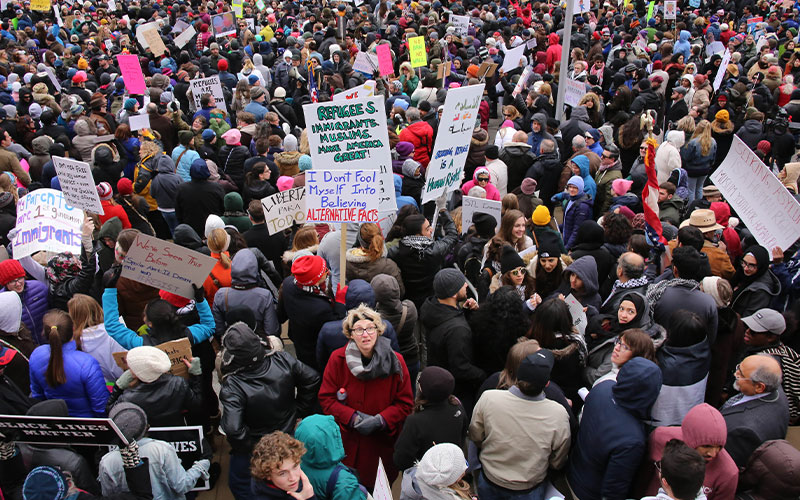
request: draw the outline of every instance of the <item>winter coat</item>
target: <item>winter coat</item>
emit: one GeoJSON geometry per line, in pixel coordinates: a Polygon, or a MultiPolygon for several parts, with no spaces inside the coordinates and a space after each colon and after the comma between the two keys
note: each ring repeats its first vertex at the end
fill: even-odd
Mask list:
{"type": "Polygon", "coordinates": [[[711,354],[708,342],[705,338],[702,342],[688,347],[677,347],[663,344],[655,356],[662,373],[662,385],[661,390],[652,410],[654,425],[659,426],[679,425],[689,410],[704,401],[711,359],[711,354]]]}
{"type": "Polygon", "coordinates": [[[584,221],[578,229],[576,239],[570,255],[575,261],[584,256],[589,255],[593,257],[597,266],[597,274],[599,283],[602,284],[609,277],[611,272],[615,267],[616,260],[604,246],[603,241],[604,236],[602,227],[593,221],[584,221]]]}
{"type": "MultiPolygon", "coordinates": [[[[298,151],[289,151],[285,152],[275,153],[274,157],[274,161],[278,168],[281,176],[294,176],[300,173],[299,168],[299,158],[303,155],[298,151]]],[[[222,158],[221,153],[219,158],[222,158]]]]}
{"type": "Polygon", "coordinates": [[[412,143],[414,147],[413,159],[421,164],[426,169],[431,160],[431,156],[433,149],[433,130],[427,122],[423,121],[417,121],[409,125],[401,131],[398,137],[400,141],[404,141],[412,143]]]}
{"type": "MultiPolygon", "coordinates": [[[[531,151],[531,146],[525,143],[509,142],[500,152],[499,158],[507,165],[508,179],[507,189],[510,192],[519,187],[529,171],[530,168],[537,159],[536,155],[531,151]]],[[[540,181],[540,187],[542,179],[536,179],[540,181]]],[[[553,155],[557,158],[556,154],[550,153],[553,155]]]]}
{"type": "MultiPolygon", "coordinates": [[[[464,178],[473,178],[473,174],[477,168],[485,165],[486,161],[485,153],[488,143],[488,132],[482,128],[477,128],[473,131],[464,168],[464,178]]],[[[487,192],[487,199],[495,199],[489,197],[487,192]]]]}
{"type": "MultiPolygon", "coordinates": [[[[546,128],[547,116],[543,113],[535,113],[532,118],[532,122],[537,122],[541,127],[540,132],[537,133],[532,131],[528,139],[528,143],[531,147],[531,152],[535,155],[539,155],[541,143],[545,138],[555,142],[554,137],[548,133],[546,128]]],[[[513,136],[515,130],[511,129],[509,136],[513,136]]],[[[510,137],[509,142],[510,144],[510,137]]]]}
{"type": "Polygon", "coordinates": [[[22,185],[27,186],[31,181],[29,174],[22,167],[16,154],[8,149],[0,147],[0,172],[12,172],[22,185]]]}
{"type": "Polygon", "coordinates": [[[577,259],[564,269],[563,274],[562,287],[562,291],[566,291],[565,296],[569,293],[574,294],[575,298],[584,306],[589,308],[587,315],[591,316],[599,310],[601,303],[599,294],[598,269],[597,263],[591,255],[587,255],[577,259]],[[582,296],[575,294],[570,289],[569,278],[570,274],[575,274],[583,283],[584,288],[582,296]]]}
{"type": "Polygon", "coordinates": [[[741,128],[735,133],[752,151],[756,151],[758,143],[765,138],[764,127],[760,120],[750,119],[745,121],[741,128]]]}
{"type": "Polygon", "coordinates": [[[278,233],[270,235],[267,227],[264,222],[259,224],[255,224],[247,231],[243,235],[248,247],[258,249],[263,253],[266,258],[270,260],[278,271],[280,273],[282,269],[282,262],[281,258],[283,254],[288,248],[288,241],[286,237],[283,233],[278,233]]]}
{"type": "Polygon", "coordinates": [[[404,295],[405,291],[400,270],[394,261],[386,257],[387,252],[384,246],[384,255],[373,261],[358,248],[348,249],[346,256],[347,263],[346,272],[346,278],[348,282],[355,279],[360,279],[369,282],[376,276],[380,274],[386,274],[392,276],[397,280],[400,290],[400,296],[404,295]]]}
{"type": "Polygon", "coordinates": [[[119,277],[116,287],[118,298],[120,316],[125,320],[125,324],[131,329],[135,331],[139,329],[144,323],[142,314],[150,301],[159,298],[159,289],[150,286],[125,277],[119,277]]]}
{"type": "Polygon", "coordinates": [[[175,212],[179,223],[184,223],[190,225],[198,235],[204,234],[206,220],[210,214],[220,215],[224,214],[224,190],[219,184],[206,180],[194,179],[190,182],[181,184],[177,192],[175,208],[175,212]]]}
{"type": "Polygon", "coordinates": [[[392,174],[393,180],[393,184],[395,195],[396,202],[399,209],[406,205],[411,205],[419,209],[419,206],[415,198],[408,196],[403,196],[402,193],[404,181],[403,177],[397,174],[392,174]]]}
{"type": "Polygon", "coordinates": [[[295,438],[303,442],[306,452],[302,458],[301,467],[314,488],[315,496],[320,499],[335,500],[361,500],[367,497],[360,489],[357,476],[341,464],[345,457],[345,452],[339,427],[333,417],[329,415],[311,415],[300,422],[295,431],[295,438]],[[337,468],[339,469],[337,479],[331,488],[332,492],[328,495],[329,488],[328,483],[337,468]]]}
{"type": "MultiPolygon", "coordinates": [[[[345,356],[346,346],[334,351],[325,370],[319,393],[319,401],[324,413],[334,417],[340,428],[346,456],[343,463],[357,470],[362,483],[369,487],[374,486],[378,459],[382,459],[390,483],[397,477],[397,471],[392,458],[395,442],[404,422],[412,409],[412,398],[411,383],[405,362],[400,354],[395,353],[399,361],[401,372],[374,379],[361,379],[354,376],[348,367],[345,356]],[[356,411],[360,411],[369,415],[380,415],[385,422],[385,428],[370,435],[363,435],[349,426],[356,411]],[[340,402],[337,396],[340,389],[345,389],[346,398],[340,402]]],[[[379,337],[378,342],[383,340],[379,337]]]]}
{"type": "Polygon", "coordinates": [[[38,346],[30,356],[31,397],[35,399],[63,399],[68,405],[70,417],[105,417],[106,403],[109,395],[100,365],[90,354],[77,350],[75,341],[70,341],[62,345],[64,372],[66,376],[66,383],[56,387],[50,387],[45,377],[50,356],[50,344],[38,346]]]}
{"type": "Polygon", "coordinates": [[[643,422],[658,394],[661,386],[661,375],[657,365],[642,358],[634,358],[622,366],[616,382],[609,380],[596,385],[590,392],[585,402],[578,438],[572,449],[567,474],[569,483],[576,495],[582,500],[619,499],[629,498],[630,488],[646,448],[647,436],[643,422]]]}
{"type": "Polygon", "coordinates": [[[49,301],[51,308],[61,309],[68,312],[67,303],[76,293],[90,294],[94,279],[94,275],[96,264],[96,255],[94,252],[89,256],[87,256],[85,250],[81,249],[81,270],[78,275],[74,276],[56,284],[49,283],[48,287],[49,293],[49,301]]]}
{"type": "Polygon", "coordinates": [[[230,176],[240,190],[243,188],[245,179],[244,162],[251,156],[248,150],[245,146],[237,145],[233,146],[226,144],[220,149],[218,157],[220,162],[218,166],[220,173],[224,173],[230,176]]]}
{"type": "Polygon", "coordinates": [[[596,186],[597,191],[594,204],[595,215],[598,217],[606,213],[610,208],[614,194],[612,188],[612,184],[614,180],[622,178],[621,165],[618,159],[611,167],[603,171],[598,171],[595,177],[596,186]]]}
{"type": "Polygon", "coordinates": [[[659,203],[659,217],[662,222],[667,222],[676,227],[678,227],[681,218],[681,214],[685,205],[685,201],[677,196],[673,196],[672,198],[659,203]]]}
{"type": "Polygon", "coordinates": [[[800,452],[794,446],[784,439],[766,441],[754,451],[750,457],[746,468],[739,478],[740,489],[746,491],[738,497],[747,500],[790,500],[800,496],[800,483],[796,473],[800,466],[800,452]]]}
{"type": "Polygon", "coordinates": [[[436,297],[429,297],[423,304],[420,310],[420,318],[426,330],[426,336],[428,355],[427,366],[439,366],[448,370],[455,379],[455,388],[452,392],[464,405],[468,412],[471,411],[477,389],[486,377],[486,373],[474,363],[473,343],[472,332],[462,310],[440,303],[436,297]]]}
{"type": "Polygon", "coordinates": [[[190,375],[188,380],[170,373],[164,373],[153,382],[145,383],[139,383],[122,391],[116,386],[109,401],[109,412],[118,402],[126,402],[135,404],[144,410],[148,418],[148,424],[153,427],[183,426],[199,423],[198,416],[203,412],[202,401],[202,390],[200,386],[201,377],[197,375],[190,375]]]}
{"type": "Polygon", "coordinates": [[[393,456],[395,465],[399,470],[405,470],[415,465],[434,444],[451,443],[463,448],[469,425],[469,420],[464,407],[459,403],[454,406],[448,399],[424,405],[423,409],[409,415],[397,440],[393,456]]]}
{"type": "MultiPolygon", "coordinates": [[[[184,181],[179,173],[175,173],[175,165],[173,160],[166,155],[160,155],[156,163],[156,173],[152,179],[150,186],[150,194],[156,201],[160,209],[170,210],[175,208],[177,195],[179,187],[184,181]]],[[[180,161],[183,162],[183,157],[180,161]]]]}
{"type": "Polygon", "coordinates": [[[171,157],[176,166],[175,171],[184,183],[191,181],[190,170],[191,165],[196,159],[200,159],[198,152],[183,145],[177,145],[172,152],[171,157]]]}
{"type": "Polygon", "coordinates": [[[658,301],[650,304],[653,314],[653,321],[661,325],[669,325],[670,318],[674,312],[680,309],[695,313],[701,318],[707,327],[709,344],[714,345],[718,323],[718,317],[716,303],[712,297],[699,290],[699,285],[673,285],[666,288],[658,301]]]}
{"type": "Polygon", "coordinates": [[[537,185],[540,191],[539,196],[551,212],[555,204],[551,200],[552,196],[559,192],[558,188],[560,177],[563,167],[557,153],[554,151],[547,153],[543,153],[536,157],[534,162],[527,170],[524,176],[531,178],[537,181],[537,185]]]}
{"type": "Polygon", "coordinates": [[[222,217],[223,221],[226,225],[231,225],[235,227],[239,233],[245,233],[252,225],[250,219],[244,210],[244,206],[242,198],[240,194],[236,192],[230,192],[225,195],[223,203],[225,212],[222,217]]]}
{"type": "Polygon", "coordinates": [[[567,202],[564,214],[563,224],[561,228],[565,246],[569,251],[576,244],[578,228],[584,221],[592,219],[593,211],[593,200],[585,193],[581,192],[575,199],[567,202]]]}
{"type": "Polygon", "coordinates": [[[376,309],[381,315],[383,319],[391,324],[397,335],[399,350],[408,365],[414,367],[419,361],[418,347],[414,331],[418,316],[417,310],[413,302],[409,300],[400,301],[401,295],[398,282],[387,275],[377,275],[369,282],[375,294],[376,309]],[[405,320],[400,323],[405,309],[405,320]]]}
{"type": "Polygon", "coordinates": [[[48,301],[48,288],[46,284],[35,280],[26,280],[25,286],[21,297],[22,305],[22,321],[35,338],[39,338],[43,329],[43,317],[49,308],[48,301]]]}
{"type": "Polygon", "coordinates": [[[697,107],[701,116],[704,116],[706,109],[711,105],[711,96],[714,91],[710,83],[707,78],[700,87],[695,89],[694,95],[692,99],[692,106],[697,107]]]}
{"type": "Polygon", "coordinates": [[[123,229],[127,229],[132,228],[126,212],[123,207],[115,203],[110,199],[108,200],[101,200],[101,206],[103,210],[103,215],[98,215],[98,219],[101,225],[111,218],[116,217],[122,222],[123,229]]]}
{"type": "Polygon", "coordinates": [[[682,161],[679,149],[683,146],[683,133],[676,131],[672,131],[667,134],[669,139],[674,136],[675,144],[667,140],[660,145],[656,151],[654,163],[655,163],[658,185],[668,180],[673,170],[677,169],[682,167],[682,161]]]}
{"type": "Polygon", "coordinates": [[[632,117],[646,110],[660,110],[662,106],[662,101],[660,96],[650,88],[646,90],[641,90],[638,95],[633,101],[630,108],[630,113],[632,117]]]}
{"type": "Polygon", "coordinates": [[[754,314],[757,310],[768,307],[773,298],[779,296],[781,291],[781,285],[777,278],[771,270],[769,270],[756,280],[748,285],[733,301],[730,307],[742,317],[744,317],[754,314]]]}
{"type": "Polygon", "coordinates": [[[123,371],[116,363],[112,355],[113,353],[127,351],[108,335],[103,324],[99,324],[84,329],[81,334],[81,350],[90,355],[98,361],[104,378],[107,382],[113,382],[122,375],[123,371]]]}
{"type": "Polygon", "coordinates": [[[32,470],[36,467],[45,466],[55,467],[71,475],[76,487],[92,495],[97,495],[101,493],[99,484],[86,459],[69,446],[34,445],[20,445],[18,455],[22,455],[28,468],[32,470]]]}
{"type": "Polygon", "coordinates": [[[489,183],[485,186],[483,186],[486,191],[486,200],[502,201],[498,189],[491,183],[492,179],[489,170],[484,167],[474,169],[472,180],[467,182],[461,187],[462,193],[466,196],[473,187],[478,185],[477,178],[480,173],[484,173],[489,176],[489,183]]]}
{"type": "Polygon", "coordinates": [[[728,434],[725,448],[738,467],[744,467],[757,447],[766,441],[785,438],[788,429],[789,417],[788,403],[784,391],[780,387],[765,396],[738,404],[733,404],[740,398],[741,394],[735,396],[730,399],[719,409],[725,420],[728,434]]]}
{"type": "Polygon", "coordinates": [[[571,153],[572,149],[572,141],[575,136],[584,136],[587,131],[592,128],[589,117],[588,111],[585,106],[578,106],[573,109],[569,120],[563,123],[560,128],[562,140],[564,145],[561,152],[561,156],[566,159],[571,153]]]}
{"type": "Polygon", "coordinates": [[[698,139],[692,139],[685,147],[681,149],[681,156],[684,168],[690,177],[699,177],[710,174],[716,158],[717,150],[717,146],[716,141],[712,138],[711,147],[706,155],[702,154],[700,143],[698,139]]]}

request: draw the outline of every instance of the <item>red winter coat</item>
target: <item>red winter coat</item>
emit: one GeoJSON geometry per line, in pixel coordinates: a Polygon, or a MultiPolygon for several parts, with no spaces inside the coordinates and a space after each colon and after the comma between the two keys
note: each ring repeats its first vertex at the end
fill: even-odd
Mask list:
{"type": "Polygon", "coordinates": [[[114,217],[118,217],[122,223],[123,229],[132,228],[127,214],[121,205],[112,204],[111,200],[101,200],[101,205],[105,214],[98,216],[101,226],[108,220],[114,217]]]}
{"type": "Polygon", "coordinates": [[[423,121],[418,121],[409,125],[400,132],[399,137],[399,141],[406,141],[412,143],[414,147],[413,159],[418,162],[424,167],[427,167],[431,159],[432,149],[434,139],[433,134],[433,130],[427,122],[423,121]]]}
{"type": "Polygon", "coordinates": [[[360,482],[371,490],[375,480],[379,456],[382,460],[391,485],[398,473],[393,461],[394,445],[406,417],[412,412],[413,400],[409,373],[402,355],[395,353],[399,360],[402,370],[402,378],[398,373],[388,377],[370,380],[361,380],[352,375],[346,364],[345,353],[346,346],[333,352],[325,369],[319,393],[319,400],[324,413],[334,416],[340,428],[346,456],[342,462],[346,465],[354,468],[359,472],[360,482]],[[365,436],[350,428],[349,423],[356,410],[371,415],[381,414],[389,429],[365,436]],[[343,402],[338,401],[337,394],[340,388],[344,388],[348,398],[343,402]]]}
{"type": "Polygon", "coordinates": [[[555,62],[560,61],[561,57],[562,47],[560,43],[560,36],[556,33],[552,33],[548,35],[548,47],[546,51],[546,64],[548,71],[552,73],[554,69],[555,62]]]}

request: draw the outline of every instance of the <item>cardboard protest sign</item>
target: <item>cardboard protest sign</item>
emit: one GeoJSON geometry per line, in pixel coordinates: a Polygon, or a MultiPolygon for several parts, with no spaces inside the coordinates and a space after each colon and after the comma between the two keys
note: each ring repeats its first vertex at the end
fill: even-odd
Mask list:
{"type": "Polygon", "coordinates": [[[311,222],[338,223],[350,222],[354,223],[377,222],[379,219],[378,170],[369,170],[354,169],[350,170],[306,170],[306,221],[311,222]]]}
{"type": "Polygon", "coordinates": [[[379,63],[377,56],[374,54],[370,54],[363,52],[359,52],[353,64],[353,69],[355,70],[371,76],[378,67],[379,63]]]}
{"type": "Polygon", "coordinates": [[[157,21],[153,21],[140,25],[138,25],[135,32],[135,36],[138,43],[145,49],[150,48],[147,40],[144,36],[144,32],[151,29],[159,30],[159,25],[157,21]]]}
{"type": "Polygon", "coordinates": [[[463,175],[463,169],[478,116],[478,110],[485,85],[481,84],[451,89],[447,92],[442,117],[435,141],[435,147],[428,166],[426,183],[423,192],[422,203],[437,199],[442,195],[455,190],[460,186],[463,175]]]}
{"type": "Polygon", "coordinates": [[[800,237],[800,204],[767,167],[739,137],[734,134],[732,146],[726,158],[712,175],[711,179],[759,243],[770,251],[775,247],[788,248],[800,237]]]}
{"type": "MultiPolygon", "coordinates": [[[[397,209],[395,197],[384,97],[379,96],[361,99],[308,104],[303,107],[307,126],[309,143],[314,170],[329,169],[350,169],[377,170],[379,183],[375,186],[378,190],[379,203],[381,212],[391,212],[397,209]]],[[[306,196],[310,194],[307,189],[306,196]]]]}
{"type": "Polygon", "coordinates": [[[130,54],[118,54],[117,60],[126,88],[130,94],[140,95],[146,93],[146,86],[138,56],[130,54]]]}
{"type": "Polygon", "coordinates": [[[276,193],[261,200],[266,220],[266,224],[270,235],[276,234],[290,227],[295,223],[303,224],[306,217],[305,210],[306,206],[305,199],[305,186],[299,187],[276,193]]]}
{"type": "Polygon", "coordinates": [[[584,335],[585,330],[587,323],[587,318],[585,310],[584,312],[584,307],[571,293],[564,299],[569,308],[570,313],[573,320],[573,326],[577,328],[580,334],[584,335]]]}
{"type": "Polygon", "coordinates": [[[501,213],[502,203],[499,201],[473,197],[468,196],[464,196],[462,200],[462,234],[466,234],[472,224],[473,217],[475,213],[485,213],[494,217],[497,222],[496,229],[499,229],[501,222],[501,213]]]}
{"type": "Polygon", "coordinates": [[[494,74],[499,64],[489,62],[485,60],[480,66],[478,72],[478,79],[487,78],[491,78],[494,74]]]}
{"type": "Polygon", "coordinates": [[[195,28],[192,26],[190,26],[174,39],[174,43],[178,48],[182,48],[195,36],[196,32],[195,28]]]}
{"type": "Polygon", "coordinates": [[[215,38],[231,35],[236,35],[236,24],[234,14],[233,12],[223,12],[223,13],[212,16],[211,21],[215,38]]]}
{"type": "MultiPolygon", "coordinates": [[[[152,427],[148,429],[148,437],[166,442],[173,446],[181,462],[182,467],[186,470],[190,469],[195,462],[202,459],[204,450],[203,444],[204,434],[202,426],[177,426],[173,427],[152,427]]],[[[195,488],[189,491],[204,491],[210,489],[210,483],[208,479],[200,478],[195,488]]]]}
{"type": "Polygon", "coordinates": [[[726,49],[721,62],[714,81],[713,84],[714,91],[718,91],[722,83],[728,65],[731,59],[731,52],[727,49],[726,49]]]}
{"type": "Polygon", "coordinates": [[[132,131],[140,130],[146,128],[150,128],[150,116],[147,112],[135,115],[129,115],[129,124],[132,131]]]}
{"type": "Polygon", "coordinates": [[[506,51],[501,68],[500,69],[505,72],[508,72],[520,67],[520,62],[524,60],[524,64],[528,64],[524,54],[526,47],[525,43],[520,45],[506,51]]]}
{"type": "Polygon", "coordinates": [[[81,249],[81,228],[84,218],[83,211],[67,203],[62,192],[52,189],[38,189],[22,197],[17,204],[17,214],[16,223],[17,233],[12,243],[15,258],[25,257],[39,251],[64,252],[71,252],[75,255],[80,255],[81,249]]]}
{"type": "Polygon", "coordinates": [[[440,63],[437,67],[437,79],[440,80],[450,76],[451,72],[451,63],[448,61],[440,63]]]}
{"type": "Polygon", "coordinates": [[[227,111],[227,107],[225,103],[224,95],[220,80],[218,75],[214,75],[209,77],[195,79],[190,81],[190,87],[196,108],[201,109],[200,101],[203,94],[211,94],[214,96],[216,107],[227,111]]]}
{"type": "Polygon", "coordinates": [[[414,37],[408,38],[408,44],[410,55],[412,68],[426,66],[428,62],[427,59],[427,53],[425,47],[424,37],[418,36],[414,37]]]}
{"type": "Polygon", "coordinates": [[[217,261],[210,257],[169,242],[143,234],[139,234],[127,254],[123,264],[122,276],[147,285],[188,298],[194,298],[193,284],[201,286],[207,277],[217,261]]]}
{"type": "Polygon", "coordinates": [[[52,159],[66,202],[74,207],[101,215],[104,213],[90,167],[88,163],[52,155],[52,159]]]}
{"type": "Polygon", "coordinates": [[[88,418],[16,415],[0,415],[0,435],[11,441],[22,443],[61,445],[98,446],[121,444],[128,445],[127,441],[122,433],[110,418],[88,418]]]}
{"type": "Polygon", "coordinates": [[[381,76],[387,76],[393,74],[394,72],[392,61],[391,50],[389,44],[381,44],[376,46],[376,53],[378,60],[379,69],[381,76]]]}
{"type": "Polygon", "coordinates": [[[161,38],[159,31],[156,29],[149,29],[142,32],[142,35],[147,42],[151,51],[155,56],[159,56],[166,52],[166,47],[161,38]]]}
{"type": "Polygon", "coordinates": [[[390,484],[381,458],[379,458],[379,461],[373,493],[374,500],[393,500],[393,498],[390,484]]]}
{"type": "MultiPolygon", "coordinates": [[[[171,365],[169,372],[174,375],[189,379],[188,369],[183,362],[184,359],[191,360],[193,356],[191,348],[191,344],[188,338],[181,339],[167,342],[154,346],[163,351],[168,355],[171,365]]],[[[113,358],[117,365],[123,370],[127,370],[128,366],[126,361],[127,351],[112,353],[113,358]]]]}
{"type": "Polygon", "coordinates": [[[369,80],[361,85],[333,95],[332,101],[343,100],[361,99],[373,96],[376,83],[374,80],[369,80]]]}
{"type": "Polygon", "coordinates": [[[454,28],[455,34],[460,37],[468,35],[469,23],[470,21],[468,16],[451,15],[450,18],[452,24],[454,28]]]}
{"type": "Polygon", "coordinates": [[[677,0],[665,0],[664,7],[664,20],[675,20],[677,17],[677,0]]]}
{"type": "Polygon", "coordinates": [[[31,10],[34,10],[46,12],[51,9],[51,4],[50,0],[31,0],[30,7],[31,10]]]}
{"type": "Polygon", "coordinates": [[[585,83],[571,79],[567,79],[566,81],[564,99],[564,103],[570,106],[574,107],[578,106],[581,98],[587,93],[585,83]]]}

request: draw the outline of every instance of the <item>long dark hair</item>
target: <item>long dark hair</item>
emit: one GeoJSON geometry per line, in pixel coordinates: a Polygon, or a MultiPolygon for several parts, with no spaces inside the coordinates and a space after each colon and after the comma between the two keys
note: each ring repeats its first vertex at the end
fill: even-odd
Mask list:
{"type": "Polygon", "coordinates": [[[565,335],[572,333],[572,319],[566,302],[557,298],[553,298],[545,301],[536,308],[530,330],[527,336],[538,341],[541,347],[549,349],[559,348],[556,344],[556,332],[565,335]]]}
{"type": "Polygon", "coordinates": [[[148,303],[145,309],[145,314],[147,319],[152,325],[149,330],[148,334],[153,340],[154,344],[157,344],[186,337],[186,328],[177,313],[175,307],[165,300],[161,299],[154,299],[148,303]]]}
{"type": "Polygon", "coordinates": [[[47,336],[50,348],[50,355],[45,377],[48,385],[52,387],[56,387],[62,385],[67,381],[66,374],[64,370],[63,349],[63,345],[73,339],[73,323],[71,318],[67,312],[56,309],[52,309],[45,314],[43,318],[44,330],[47,336]]]}
{"type": "Polygon", "coordinates": [[[530,326],[528,315],[524,313],[522,299],[514,286],[502,286],[489,296],[481,303],[481,307],[470,317],[470,324],[476,348],[483,351],[477,364],[489,372],[501,369],[512,346],[516,344],[519,338],[525,336],[530,326]]]}

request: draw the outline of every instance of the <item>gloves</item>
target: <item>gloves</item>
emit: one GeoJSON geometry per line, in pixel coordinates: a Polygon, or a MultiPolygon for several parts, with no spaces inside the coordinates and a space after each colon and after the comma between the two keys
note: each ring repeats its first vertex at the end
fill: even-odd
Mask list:
{"type": "Polygon", "coordinates": [[[346,302],[346,296],[348,287],[346,286],[341,286],[341,284],[337,284],[337,290],[335,296],[335,301],[338,303],[345,304],[346,302]]]}
{"type": "Polygon", "coordinates": [[[14,457],[16,453],[16,450],[14,441],[0,441],[0,461],[8,460],[14,457]]]}
{"type": "Polygon", "coordinates": [[[122,390],[128,389],[135,378],[134,374],[130,370],[126,370],[115,382],[115,385],[122,390]]]}
{"type": "Polygon", "coordinates": [[[205,290],[203,286],[202,285],[198,287],[197,285],[192,284],[192,285],[194,292],[194,299],[196,303],[198,303],[202,302],[205,298],[205,290]]]}
{"type": "Polygon", "coordinates": [[[385,424],[383,418],[379,415],[372,416],[358,411],[357,413],[357,417],[353,425],[353,428],[362,435],[369,435],[383,428],[385,424]]]}
{"type": "Polygon", "coordinates": [[[126,446],[120,447],[119,451],[121,456],[124,468],[129,469],[137,467],[141,462],[139,455],[139,449],[138,444],[134,439],[126,446]]]}
{"type": "Polygon", "coordinates": [[[121,264],[115,264],[103,274],[102,282],[104,288],[115,288],[118,280],[121,274],[122,268],[121,264]]]}
{"type": "Polygon", "coordinates": [[[202,374],[201,362],[199,357],[195,357],[191,359],[190,365],[187,372],[191,375],[198,376],[202,374]]]}

